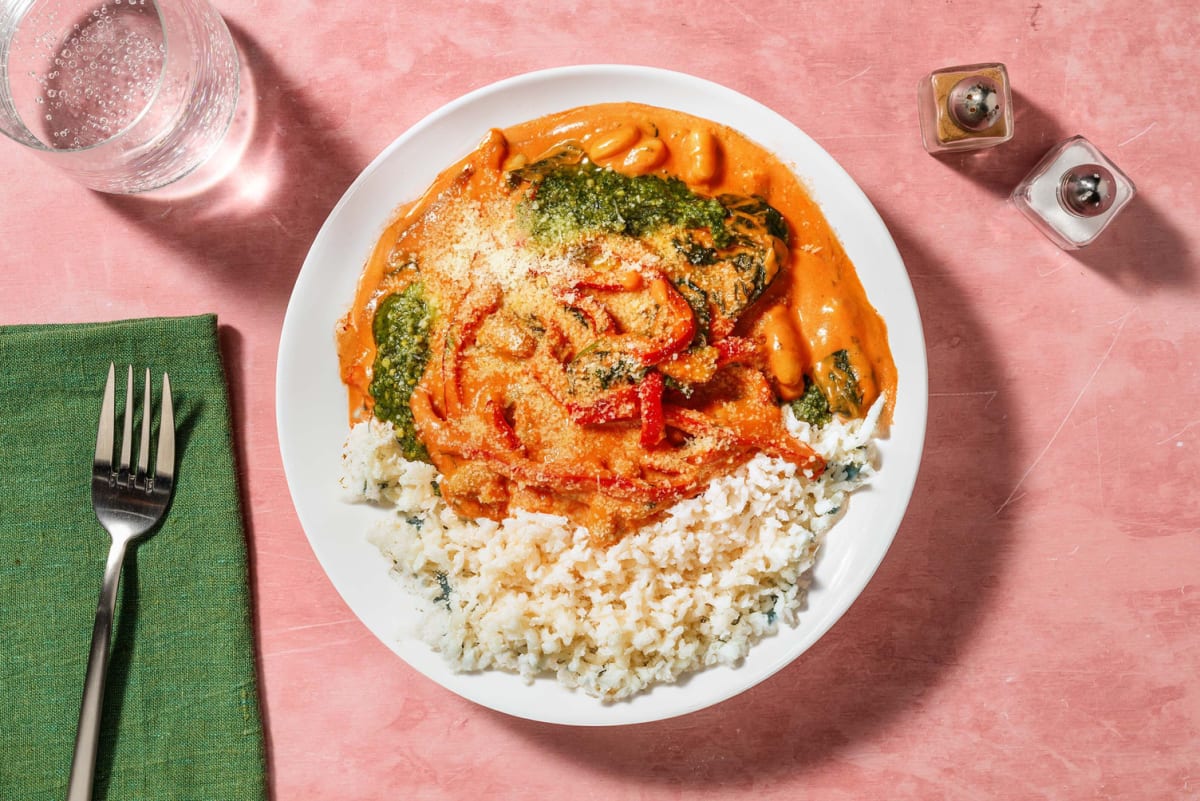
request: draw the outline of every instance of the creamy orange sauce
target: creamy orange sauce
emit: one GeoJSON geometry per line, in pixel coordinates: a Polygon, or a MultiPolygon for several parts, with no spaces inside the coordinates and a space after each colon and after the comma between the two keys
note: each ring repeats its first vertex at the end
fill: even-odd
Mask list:
{"type": "Polygon", "coordinates": [[[889,419],[898,381],[884,323],[867,299],[853,266],[814,201],[787,166],[734,130],[684,113],[620,102],[583,107],[492,132],[475,152],[443,172],[423,196],[402,208],[379,240],[365,268],[352,307],[338,329],[338,349],[354,421],[371,415],[369,387],[376,352],[371,323],[379,301],[416,280],[432,283],[440,318],[455,321],[434,331],[430,360],[411,402],[418,430],[443,478],[443,494],[464,515],[499,517],[515,507],[559,513],[588,526],[598,541],[610,541],[762,450],[819,471],[819,459],[783,431],[777,404],[803,394],[806,377],[820,386],[831,373],[833,353],[848,353],[859,386],[857,402],[839,412],[859,417],[886,391],[885,422],[889,419]],[[512,210],[518,200],[508,173],[570,143],[579,145],[593,163],[630,175],[675,175],[697,194],[759,196],[784,215],[790,234],[788,247],[779,242],[767,257],[776,273],[766,292],[735,318],[714,322],[708,343],[664,356],[648,344],[689,322],[667,267],[642,243],[603,241],[588,255],[560,276],[537,268],[517,287],[489,276],[487,235],[458,249],[475,247],[469,269],[398,268],[399,254],[415,253],[431,265],[437,253],[462,258],[444,242],[463,208],[512,210]],[[562,369],[594,352],[596,341],[640,360],[645,372],[695,387],[689,397],[641,385],[594,391],[582,401],[562,377],[562,369]],[[571,307],[571,316],[546,301],[552,297],[571,307]],[[646,421],[660,403],[666,421],[646,421]]]}

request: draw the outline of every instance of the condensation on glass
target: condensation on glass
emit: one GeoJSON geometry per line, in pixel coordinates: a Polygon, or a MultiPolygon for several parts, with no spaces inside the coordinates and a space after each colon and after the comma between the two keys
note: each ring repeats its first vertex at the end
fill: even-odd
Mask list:
{"type": "Polygon", "coordinates": [[[144,192],[168,185],[191,173],[217,150],[232,122],[239,95],[240,65],[237,50],[223,19],[205,0],[5,0],[0,3],[0,131],[84,185],[100,191],[120,193],[144,192]]]}

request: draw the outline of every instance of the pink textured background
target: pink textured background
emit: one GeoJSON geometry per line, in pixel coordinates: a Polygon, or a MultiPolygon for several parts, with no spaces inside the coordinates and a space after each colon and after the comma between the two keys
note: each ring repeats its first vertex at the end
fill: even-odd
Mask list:
{"type": "Polygon", "coordinates": [[[591,2],[353,3],[218,0],[255,77],[260,119],[240,183],[198,204],[100,196],[75,186],[9,141],[0,141],[0,322],[63,322],[216,311],[222,323],[247,505],[273,789],[277,799],[630,798],[754,797],[759,799],[1200,798],[1200,455],[1200,313],[1196,250],[1200,243],[1195,98],[1200,18],[1190,0],[1025,4],[1008,12],[991,3],[758,2],[591,2]],[[464,702],[406,668],[349,613],[319,568],[294,515],[281,467],[273,415],[276,348],[288,292],[322,220],[360,169],[404,129],[445,102],[495,79],[543,67],[600,61],[645,64],[689,72],[744,92],[793,120],[844,165],[880,209],[906,261],[924,318],[931,370],[929,435],[915,497],[890,555],[860,600],[828,635],[791,667],[741,697],[681,719],[622,729],[569,729],[514,720],[464,702]],[[1005,202],[1007,193],[1050,145],[1076,132],[1087,136],[1139,184],[1137,201],[1093,248],[1074,255],[1058,251],[1005,202]],[[915,105],[916,80],[931,68],[988,60],[1006,62],[1015,88],[1016,139],[993,152],[936,160],[921,148],[915,105]]]}

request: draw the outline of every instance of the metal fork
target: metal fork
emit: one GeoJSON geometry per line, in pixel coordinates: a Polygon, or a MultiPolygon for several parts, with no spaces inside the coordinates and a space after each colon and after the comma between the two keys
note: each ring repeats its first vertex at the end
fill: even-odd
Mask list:
{"type": "Polygon", "coordinates": [[[110,364],[100,415],[92,477],[93,505],[98,519],[112,539],[98,603],[81,704],[77,736],[68,789],[67,801],[91,801],[100,722],[115,602],[124,558],[128,545],[151,530],[162,518],[171,498],[174,482],[175,434],[169,378],[164,372],[155,472],[152,476],[148,473],[150,449],[151,407],[150,371],[146,369],[139,453],[136,470],[131,470],[133,411],[133,367],[128,369],[120,462],[114,464],[115,407],[114,390],[115,366],[110,364]]]}

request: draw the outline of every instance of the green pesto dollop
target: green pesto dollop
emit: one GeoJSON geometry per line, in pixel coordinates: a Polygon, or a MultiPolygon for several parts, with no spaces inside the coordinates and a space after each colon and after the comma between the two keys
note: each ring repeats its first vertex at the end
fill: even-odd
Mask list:
{"type": "Polygon", "coordinates": [[[823,426],[833,418],[827,399],[819,387],[814,383],[809,382],[803,395],[790,402],[790,406],[796,418],[816,427],[823,426]]]}
{"type": "Polygon", "coordinates": [[[374,413],[377,418],[392,422],[405,459],[429,462],[428,451],[418,438],[410,403],[412,394],[423,373],[429,358],[428,339],[433,320],[433,310],[425,299],[422,285],[414,282],[401,292],[389,296],[378,305],[373,324],[373,331],[377,349],[369,391],[375,402],[374,413]]]}
{"type": "Polygon", "coordinates": [[[679,178],[654,175],[630,176],[589,163],[555,165],[548,169],[540,163],[514,174],[532,183],[534,188],[524,207],[529,217],[531,231],[535,237],[555,241],[568,241],[582,232],[607,232],[640,237],[669,226],[688,229],[705,228],[710,230],[714,246],[725,247],[732,238],[725,225],[726,209],[718,200],[693,193],[679,178]]]}
{"type": "Polygon", "coordinates": [[[840,349],[814,365],[812,379],[806,379],[806,392],[800,397],[790,403],[791,407],[797,418],[816,426],[825,425],[835,414],[848,418],[859,417],[863,412],[863,396],[857,371],[851,360],[849,350],[840,349]]]}

